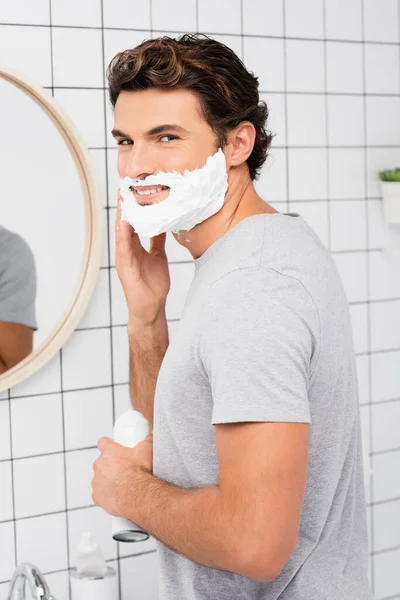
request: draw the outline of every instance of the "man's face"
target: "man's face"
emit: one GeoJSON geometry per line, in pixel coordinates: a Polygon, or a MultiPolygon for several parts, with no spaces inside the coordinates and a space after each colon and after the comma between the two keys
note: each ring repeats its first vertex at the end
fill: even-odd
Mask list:
{"type": "MultiPolygon", "coordinates": [[[[203,167],[208,157],[214,154],[218,148],[215,133],[201,116],[199,101],[192,93],[184,89],[166,89],[152,88],[147,90],[133,91],[122,91],[119,95],[115,106],[113,134],[118,144],[118,160],[117,169],[120,178],[126,177],[143,179],[160,171],[176,171],[182,174],[185,169],[191,170],[203,167]],[[162,126],[167,126],[161,130],[151,131],[162,126]]],[[[169,195],[169,188],[165,189],[152,185],[138,188],[140,192],[148,190],[159,190],[154,194],[140,194],[135,190],[135,198],[141,204],[149,204],[163,201],[169,195]]]]}

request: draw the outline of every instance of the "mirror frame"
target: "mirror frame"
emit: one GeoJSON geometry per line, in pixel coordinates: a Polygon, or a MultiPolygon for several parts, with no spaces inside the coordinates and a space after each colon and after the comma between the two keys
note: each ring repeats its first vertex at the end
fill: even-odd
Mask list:
{"type": "Polygon", "coordinates": [[[28,378],[46,364],[58,351],[68,339],[82,317],[90,300],[97,282],[101,263],[104,240],[104,209],[101,198],[100,187],[96,177],[93,159],[76,127],[64,110],[48,92],[29,78],[17,71],[0,64],[0,78],[5,79],[19,88],[33,99],[51,119],[61,134],[72,156],[78,171],[84,194],[86,231],[83,255],[79,276],[72,294],[72,299],[64,312],[49,335],[38,348],[0,377],[0,391],[6,390],[28,378]]]}

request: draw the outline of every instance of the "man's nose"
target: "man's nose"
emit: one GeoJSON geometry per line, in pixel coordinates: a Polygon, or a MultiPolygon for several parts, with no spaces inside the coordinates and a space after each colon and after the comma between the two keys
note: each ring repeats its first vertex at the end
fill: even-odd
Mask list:
{"type": "Polygon", "coordinates": [[[150,175],[154,172],[154,166],[151,160],[150,155],[144,148],[140,148],[135,144],[136,147],[133,147],[130,153],[128,161],[126,165],[126,175],[133,179],[144,179],[150,175]]]}

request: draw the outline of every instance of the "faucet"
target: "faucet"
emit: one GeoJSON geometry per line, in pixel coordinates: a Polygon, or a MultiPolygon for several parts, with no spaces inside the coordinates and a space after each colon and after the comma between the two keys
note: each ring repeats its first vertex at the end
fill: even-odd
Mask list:
{"type": "Polygon", "coordinates": [[[25,600],[25,583],[28,582],[29,589],[33,600],[55,600],[54,596],[50,594],[50,590],[44,577],[40,570],[35,566],[27,561],[17,566],[11,580],[7,600],[25,600]]]}

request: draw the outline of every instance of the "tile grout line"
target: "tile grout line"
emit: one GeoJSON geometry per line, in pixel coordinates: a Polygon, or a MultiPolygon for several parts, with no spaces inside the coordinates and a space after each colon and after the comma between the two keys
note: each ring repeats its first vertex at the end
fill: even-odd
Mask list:
{"type": "MultiPolygon", "coordinates": [[[[369,300],[371,296],[370,274],[371,268],[369,257],[371,255],[367,252],[365,257],[366,261],[366,289],[367,301],[366,305],[367,317],[367,346],[368,376],[368,389],[369,443],[368,453],[369,459],[369,472],[367,476],[369,483],[369,498],[371,502],[371,508],[369,517],[370,529],[369,535],[371,551],[374,552],[375,542],[374,536],[375,526],[374,495],[374,477],[373,470],[374,462],[372,452],[373,452],[372,385],[372,368],[371,345],[371,309],[369,300]]],[[[366,47],[365,36],[366,38],[365,7],[364,0],[360,0],[361,14],[362,40],[362,82],[363,116],[364,156],[364,192],[366,197],[365,204],[365,216],[366,238],[367,247],[369,245],[369,221],[368,180],[368,150],[367,112],[366,91],[366,47]]],[[[373,594],[375,593],[375,561],[373,553],[369,558],[371,581],[370,581],[373,594]]]]}
{"type": "Polygon", "coordinates": [[[329,123],[328,114],[329,110],[328,103],[328,94],[327,73],[328,69],[327,54],[327,45],[326,32],[327,28],[326,19],[326,0],[323,0],[322,8],[323,10],[323,34],[324,38],[323,43],[323,53],[324,75],[324,96],[325,118],[325,138],[326,142],[325,155],[326,183],[326,192],[327,224],[327,240],[329,252],[332,253],[332,240],[331,205],[330,198],[331,200],[330,170],[330,156],[329,151],[330,147],[329,142],[329,123]]]}
{"type": "MultiPolygon", "coordinates": [[[[107,137],[107,105],[108,95],[106,98],[108,87],[106,84],[106,69],[105,50],[104,27],[104,2],[101,0],[100,6],[101,8],[101,34],[102,56],[102,73],[104,90],[103,95],[104,130],[105,150],[105,179],[106,201],[106,206],[109,206],[109,191],[107,137]]],[[[116,416],[114,374],[113,321],[113,316],[112,311],[113,301],[111,275],[111,269],[108,269],[109,316],[110,324],[109,330],[110,340],[110,376],[112,403],[112,421],[114,425],[116,416]]],[[[105,225],[107,228],[107,256],[108,266],[111,262],[111,243],[110,220],[110,212],[106,210],[106,216],[105,225]]],[[[122,588],[119,544],[115,540],[116,549],[116,553],[118,584],[118,592],[119,600],[122,598],[122,588]]],[[[111,529],[111,517],[110,520],[110,535],[112,534],[111,529]]]]}
{"type": "Polygon", "coordinates": [[[285,212],[289,212],[292,210],[291,205],[290,191],[289,174],[289,155],[288,132],[288,120],[287,81],[287,46],[286,25],[286,0],[283,0],[282,5],[282,20],[283,42],[283,86],[284,90],[283,92],[284,112],[285,134],[285,143],[284,147],[285,151],[285,184],[286,188],[285,212]]]}
{"type": "MultiPolygon", "coordinates": [[[[60,382],[61,388],[60,392],[61,406],[62,430],[62,448],[64,477],[64,491],[65,511],[63,511],[65,516],[66,540],[66,554],[67,562],[68,584],[68,595],[71,599],[71,584],[69,575],[70,569],[70,552],[69,529],[68,506],[67,468],[66,444],[65,417],[64,391],[63,382],[63,348],[61,347],[58,353],[60,366],[60,382]]],[[[54,98],[54,64],[53,41],[52,8],[52,0],[49,0],[50,33],[50,49],[51,71],[51,87],[52,95],[54,98]]]]}
{"type": "MultiPolygon", "coordinates": [[[[296,90],[271,89],[267,90],[259,89],[259,94],[281,95],[285,93],[288,95],[299,95],[320,96],[324,96],[325,93],[323,89],[318,91],[312,90],[305,91],[300,89],[296,90]]],[[[81,86],[77,85],[61,86],[63,85],[55,86],[44,85],[40,87],[51,90],[53,86],[55,90],[80,90],[105,91],[108,89],[103,86],[81,86]]],[[[363,97],[362,92],[349,92],[341,91],[337,92],[333,91],[327,91],[327,96],[363,97]]],[[[368,96],[372,97],[397,98],[399,94],[392,92],[368,92],[368,96]]],[[[399,145],[378,145],[380,144],[368,146],[373,148],[388,147],[399,147],[399,145]]],[[[363,146],[351,145],[343,147],[347,148],[363,148],[363,146]]],[[[301,148],[303,147],[294,145],[294,148],[301,148]]],[[[343,146],[330,146],[332,147],[340,148],[343,146]]],[[[114,145],[109,147],[115,149],[117,148],[114,145]]],[[[131,32],[136,32],[137,30],[132,29],[131,32]]],[[[312,148],[321,146],[309,146],[312,148]]],[[[97,147],[91,148],[96,149],[97,147]]]]}
{"type": "MultiPolygon", "coordinates": [[[[244,33],[243,12],[243,0],[240,0],[240,17],[241,31],[240,35],[241,51],[242,56],[241,59],[244,64],[244,33]]],[[[197,0],[196,1],[197,6],[198,4],[197,0]]],[[[197,24],[197,29],[198,27],[198,22],[197,24]]]]}
{"type": "Polygon", "coordinates": [[[10,389],[7,389],[7,397],[9,412],[9,418],[10,450],[10,458],[11,476],[12,498],[12,514],[13,526],[14,548],[14,568],[16,568],[18,564],[17,543],[16,523],[15,496],[15,486],[14,471],[13,448],[12,425],[12,419],[11,396],[10,389]]]}
{"type": "MultiPolygon", "coordinates": [[[[66,439],[65,420],[65,409],[63,383],[63,348],[61,347],[59,351],[60,367],[61,398],[62,433],[62,443],[63,451],[62,449],[64,473],[64,485],[65,507],[65,511],[66,534],[66,543],[67,565],[68,575],[71,568],[70,561],[70,552],[69,529],[68,500],[68,493],[67,462],[67,456],[65,440],[66,439]]],[[[70,577],[68,576],[68,582],[69,598],[71,598],[71,586],[70,577]]]]}
{"type": "MultiPolygon", "coordinates": [[[[115,31],[140,32],[147,33],[149,29],[145,28],[114,27],[112,26],[102,27],[104,26],[68,25],[53,24],[53,29],[79,29],[94,30],[115,31]]],[[[366,43],[379,46],[397,46],[398,42],[394,41],[374,40],[363,40],[339,38],[326,38],[327,42],[341,43],[346,44],[361,44],[366,43]]],[[[49,24],[38,24],[10,22],[0,22],[0,26],[13,27],[50,28],[49,24]]],[[[284,39],[284,36],[265,34],[257,34],[245,33],[246,37],[252,38],[269,39],[284,39]]],[[[323,42],[325,38],[313,37],[306,37],[286,36],[287,40],[300,41],[323,42]]],[[[232,33],[212,31],[205,29],[204,33],[211,36],[221,36],[240,37],[239,33],[232,33]]],[[[181,34],[181,30],[163,29],[157,29],[156,32],[165,33],[181,34]]]]}

